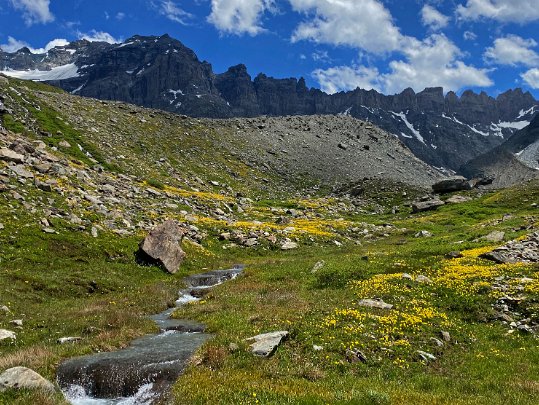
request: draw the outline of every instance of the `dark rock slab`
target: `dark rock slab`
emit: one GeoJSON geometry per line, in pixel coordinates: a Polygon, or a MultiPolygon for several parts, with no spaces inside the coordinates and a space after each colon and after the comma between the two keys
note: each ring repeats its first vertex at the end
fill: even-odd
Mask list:
{"type": "Polygon", "coordinates": [[[472,188],[470,183],[465,177],[459,176],[456,176],[444,179],[432,185],[433,191],[437,193],[448,193],[457,191],[468,190],[472,188]]]}
{"type": "Polygon", "coordinates": [[[441,206],[443,206],[445,203],[439,199],[430,199],[432,200],[422,201],[417,201],[412,203],[412,211],[415,213],[433,210],[435,210],[441,206]]]}

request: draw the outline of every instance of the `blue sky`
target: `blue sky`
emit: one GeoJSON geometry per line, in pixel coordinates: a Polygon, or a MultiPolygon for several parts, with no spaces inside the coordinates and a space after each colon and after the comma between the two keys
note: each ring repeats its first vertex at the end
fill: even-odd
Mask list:
{"type": "Polygon", "coordinates": [[[9,52],[27,44],[36,51],[80,38],[93,40],[122,41],[135,34],[148,35],[170,34],[195,51],[199,58],[211,62],[215,72],[219,73],[238,63],[244,63],[253,77],[260,72],[276,77],[305,77],[308,85],[332,92],[357,88],[373,88],[388,94],[398,93],[408,86],[419,92],[425,87],[438,86],[459,92],[469,88],[495,96],[509,88],[522,87],[539,99],[539,0],[189,0],[0,0],[0,47],[9,52]]]}

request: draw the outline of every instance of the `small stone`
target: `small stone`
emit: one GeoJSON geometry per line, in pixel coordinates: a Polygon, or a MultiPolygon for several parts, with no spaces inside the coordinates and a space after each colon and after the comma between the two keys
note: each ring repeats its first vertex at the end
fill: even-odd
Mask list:
{"type": "Polygon", "coordinates": [[[431,284],[432,282],[433,281],[429,278],[423,275],[418,275],[415,280],[416,282],[426,284],[431,284]]]}
{"type": "Polygon", "coordinates": [[[82,340],[82,338],[80,337],[64,337],[57,339],[57,343],[60,344],[74,343],[82,340]]]}
{"type": "Polygon", "coordinates": [[[55,230],[51,228],[45,227],[46,228],[42,228],[42,232],[49,234],[53,234],[57,232],[55,230]]]}
{"type": "Polygon", "coordinates": [[[436,338],[432,337],[434,338],[431,338],[431,340],[436,346],[441,347],[445,344],[440,340],[436,338]]]}
{"type": "Polygon", "coordinates": [[[58,145],[61,148],[68,149],[66,148],[71,148],[71,144],[68,142],[64,140],[63,140],[59,142],[58,145]]]}
{"type": "Polygon", "coordinates": [[[403,273],[401,277],[403,278],[401,279],[413,280],[413,278],[410,274],[406,273],[403,273]]]}
{"type": "Polygon", "coordinates": [[[91,229],[91,236],[95,238],[99,237],[98,236],[98,232],[97,228],[93,226],[91,229]]]}
{"type": "Polygon", "coordinates": [[[448,259],[453,259],[462,258],[463,256],[463,254],[461,252],[457,251],[452,251],[448,253],[444,256],[448,259]]]}
{"type": "Polygon", "coordinates": [[[15,332],[3,329],[0,329],[0,341],[8,339],[15,340],[16,338],[16,334],[15,332]]]}
{"type": "Polygon", "coordinates": [[[230,343],[228,347],[229,351],[232,353],[237,352],[240,348],[238,344],[234,343],[230,343]]]}
{"type": "Polygon", "coordinates": [[[19,319],[14,320],[10,321],[10,325],[11,324],[15,326],[22,327],[23,325],[23,320],[19,319]]]}
{"type": "Polygon", "coordinates": [[[505,232],[499,231],[494,231],[483,237],[485,240],[496,243],[498,242],[502,242],[504,240],[505,236],[505,232]]]}
{"type": "Polygon", "coordinates": [[[0,311],[4,312],[5,313],[11,313],[11,312],[7,306],[3,305],[1,306],[0,307],[0,311]]]}
{"type": "Polygon", "coordinates": [[[323,260],[316,262],[315,264],[311,270],[311,273],[315,273],[322,269],[325,265],[325,261],[323,260]]]}
{"type": "Polygon", "coordinates": [[[346,353],[346,357],[349,362],[354,363],[361,362],[366,363],[367,361],[367,357],[360,351],[356,349],[353,350],[347,349],[346,353]]]}
{"type": "Polygon", "coordinates": [[[0,230],[3,230],[4,229],[4,225],[1,223],[0,224],[0,230]]]}
{"type": "Polygon", "coordinates": [[[423,230],[415,234],[415,238],[430,237],[434,236],[429,231],[423,230]]]}
{"type": "Polygon", "coordinates": [[[451,337],[449,332],[445,331],[441,331],[441,334],[442,338],[445,342],[449,342],[451,341],[451,337]]]}
{"type": "Polygon", "coordinates": [[[436,357],[432,354],[424,351],[418,350],[417,351],[417,352],[422,359],[427,362],[436,360],[436,357]]]}
{"type": "Polygon", "coordinates": [[[322,351],[324,349],[323,346],[315,345],[313,345],[313,350],[316,351],[322,351]]]}
{"type": "Polygon", "coordinates": [[[384,301],[380,300],[367,299],[363,299],[358,302],[358,305],[365,307],[381,309],[389,310],[393,308],[392,304],[385,303],[384,301]]]}
{"type": "Polygon", "coordinates": [[[290,250],[298,248],[298,244],[296,242],[288,241],[281,245],[281,250],[290,250]]]}

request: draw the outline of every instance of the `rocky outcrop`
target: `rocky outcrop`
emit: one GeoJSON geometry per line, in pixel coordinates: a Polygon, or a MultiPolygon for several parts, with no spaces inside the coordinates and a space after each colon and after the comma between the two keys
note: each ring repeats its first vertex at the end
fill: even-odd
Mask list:
{"type": "Polygon", "coordinates": [[[168,272],[172,274],[177,272],[186,255],[180,246],[184,233],[183,229],[174,221],[169,220],[152,230],[140,244],[137,256],[139,261],[143,263],[157,264],[162,267],[168,272]]]}
{"type": "Polygon", "coordinates": [[[486,253],[482,255],[482,257],[499,263],[535,263],[539,262],[539,232],[535,232],[522,241],[510,241],[505,245],[486,253]]]}

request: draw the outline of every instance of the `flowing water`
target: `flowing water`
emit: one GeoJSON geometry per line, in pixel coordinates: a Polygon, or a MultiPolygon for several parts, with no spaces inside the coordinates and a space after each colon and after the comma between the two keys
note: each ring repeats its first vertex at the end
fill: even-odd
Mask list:
{"type": "MultiPolygon", "coordinates": [[[[184,370],[190,358],[199,347],[212,336],[204,333],[204,325],[192,321],[171,319],[170,316],[175,308],[172,308],[151,317],[160,328],[160,334],[148,335],[133,341],[129,347],[113,352],[96,354],[70,359],[62,363],[58,368],[57,379],[67,400],[73,405],[142,405],[151,404],[170,388],[184,370]]],[[[184,278],[188,288],[181,290],[175,307],[199,300],[209,288],[234,278],[243,270],[243,266],[237,266],[228,270],[217,270],[184,278]]]]}

